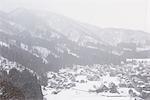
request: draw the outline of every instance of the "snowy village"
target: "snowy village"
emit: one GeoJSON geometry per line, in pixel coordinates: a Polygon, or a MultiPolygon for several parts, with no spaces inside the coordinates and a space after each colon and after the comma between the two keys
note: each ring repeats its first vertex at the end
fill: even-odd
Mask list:
{"type": "MultiPolygon", "coordinates": [[[[90,99],[99,100],[149,100],[150,96],[150,62],[144,62],[148,60],[147,59],[142,61],[142,62],[138,60],[130,61],[127,60],[127,62],[120,65],[101,65],[97,64],[92,66],[86,66],[74,65],[73,68],[68,67],[60,69],[58,73],[54,72],[48,72],[47,75],[43,76],[40,80],[41,80],[42,87],[37,88],[38,86],[37,82],[39,77],[34,74],[31,70],[27,69],[24,67],[15,63],[9,61],[3,58],[1,58],[0,67],[1,65],[1,74],[0,72],[1,81],[4,80],[8,80],[15,81],[15,84],[13,81],[14,87],[16,84],[18,88],[20,86],[27,80],[28,80],[34,83],[34,87],[31,93],[31,90],[30,92],[26,89],[25,90],[27,97],[31,97],[33,93],[39,94],[36,97],[37,100],[40,96],[43,93],[43,100],[78,100],[82,97],[82,100],[92,100],[90,99]],[[14,77],[19,74],[21,75],[22,72],[22,76],[18,77],[20,76],[14,77]],[[41,93],[40,88],[42,91],[42,93],[41,93]],[[19,79],[21,80],[23,81],[19,81],[19,79]]],[[[6,83],[1,83],[0,85],[6,88],[10,86],[12,84],[6,83]]],[[[10,88],[8,93],[4,93],[6,96],[10,94],[9,93],[13,94],[15,92],[11,93],[11,89],[10,88]]],[[[22,95],[20,91],[17,95],[18,96],[22,95]]],[[[25,88],[30,88],[28,84],[25,88]]],[[[17,88],[16,87],[16,92],[18,92],[17,88]]],[[[24,100],[22,98],[18,100],[24,100]]],[[[4,90],[7,91],[9,90],[4,90]]]]}
{"type": "Polygon", "coordinates": [[[150,0],[0,0],[0,100],[150,100],[150,0]]]}

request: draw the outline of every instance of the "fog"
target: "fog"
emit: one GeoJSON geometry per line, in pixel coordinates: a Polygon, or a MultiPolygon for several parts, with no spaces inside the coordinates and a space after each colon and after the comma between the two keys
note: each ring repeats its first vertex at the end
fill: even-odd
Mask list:
{"type": "Polygon", "coordinates": [[[95,25],[101,27],[110,27],[121,28],[138,30],[149,31],[150,26],[149,23],[150,23],[149,18],[149,13],[148,13],[150,8],[148,2],[148,0],[0,0],[0,10],[6,11],[7,12],[19,7],[21,7],[31,9],[44,10],[48,11],[53,12],[64,15],[73,19],[83,22],[95,25]]]}

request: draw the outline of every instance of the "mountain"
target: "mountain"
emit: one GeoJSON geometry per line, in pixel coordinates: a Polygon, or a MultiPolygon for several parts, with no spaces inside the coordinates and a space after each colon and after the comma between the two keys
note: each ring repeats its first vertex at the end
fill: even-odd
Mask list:
{"type": "Polygon", "coordinates": [[[0,13],[0,55],[5,58],[11,61],[14,61],[24,66],[26,66],[30,69],[40,74],[49,71],[56,71],[63,67],[77,65],[82,65],[105,64],[119,64],[124,61],[128,58],[150,58],[150,34],[145,32],[139,31],[120,29],[109,28],[104,29],[94,26],[78,22],[64,16],[53,13],[47,12],[35,11],[22,8],[18,8],[8,13],[0,13]]]}

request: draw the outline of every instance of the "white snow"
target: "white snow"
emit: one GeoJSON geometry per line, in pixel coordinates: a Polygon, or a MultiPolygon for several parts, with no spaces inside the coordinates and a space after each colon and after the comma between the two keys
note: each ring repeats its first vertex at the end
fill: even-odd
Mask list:
{"type": "Polygon", "coordinates": [[[37,46],[33,46],[32,49],[33,47],[32,53],[38,57],[41,57],[43,59],[43,63],[47,64],[49,62],[46,60],[47,56],[52,52],[46,48],[37,46]]]}
{"type": "Polygon", "coordinates": [[[8,44],[4,42],[0,41],[0,46],[4,46],[9,48],[9,44],[8,44]]]}
{"type": "Polygon", "coordinates": [[[70,51],[72,50],[68,49],[67,48],[68,54],[72,54],[71,55],[76,57],[78,58],[80,57],[76,54],[70,51]]]}
{"type": "Polygon", "coordinates": [[[89,36],[83,36],[85,37],[81,37],[80,40],[81,41],[78,41],[80,46],[88,46],[87,43],[92,43],[96,44],[99,43],[97,40],[89,36]]]}
{"type": "Polygon", "coordinates": [[[89,87],[91,89],[93,85],[97,84],[97,85],[100,83],[96,82],[92,82],[88,83],[78,84],[77,86],[70,89],[61,91],[60,93],[56,95],[52,94],[49,94],[53,91],[51,90],[47,90],[43,93],[45,94],[44,98],[47,100],[135,100],[128,95],[128,90],[130,89],[124,88],[120,89],[119,91],[123,92],[120,94],[104,93],[99,93],[99,94],[88,92],[89,90],[88,91],[89,87]]]}
{"type": "Polygon", "coordinates": [[[15,68],[21,71],[25,68],[25,67],[15,62],[10,61],[7,59],[1,56],[0,57],[0,64],[1,68],[0,69],[5,69],[7,71],[13,68],[15,68]],[[20,66],[20,67],[19,68],[19,66],[20,66]]]}
{"type": "Polygon", "coordinates": [[[87,46],[88,48],[97,49],[99,48],[92,46],[87,46]]]}
{"type": "Polygon", "coordinates": [[[80,81],[79,82],[83,81],[87,81],[87,77],[84,75],[80,75],[76,77],[76,81],[80,81]]]}
{"type": "Polygon", "coordinates": [[[107,84],[107,87],[109,83],[115,83],[117,86],[119,83],[119,78],[117,77],[111,77],[108,75],[102,77],[102,82],[107,84]]]}
{"type": "Polygon", "coordinates": [[[128,51],[132,51],[132,49],[128,48],[123,48],[123,50],[128,51]]]}
{"type": "Polygon", "coordinates": [[[28,45],[27,45],[23,43],[21,43],[21,48],[25,50],[26,51],[28,51],[28,45]]]}
{"type": "MultiPolygon", "coordinates": [[[[66,82],[75,83],[75,86],[74,86],[69,89],[65,89],[65,88],[61,90],[53,88],[51,88],[47,87],[46,90],[43,90],[45,100],[134,100],[134,98],[131,98],[128,93],[128,92],[130,88],[124,88],[118,87],[118,90],[120,94],[116,93],[105,92],[99,93],[98,94],[94,92],[90,92],[90,90],[94,90],[98,88],[103,84],[108,87],[109,87],[109,84],[112,83],[116,84],[118,86],[120,82],[119,77],[113,77],[109,75],[109,73],[100,77],[100,80],[96,81],[92,81],[88,80],[87,76],[93,76],[93,74],[98,74],[98,67],[99,69],[100,65],[94,65],[92,68],[88,66],[73,65],[75,66],[72,68],[68,68],[70,67],[60,69],[59,73],[50,72],[48,73],[48,77],[51,81],[48,82],[54,82],[58,83],[57,85],[59,84],[59,81],[57,82],[57,80],[67,80],[66,82]],[[74,77],[75,79],[75,81],[73,81],[69,79],[70,77],[68,76],[74,77]],[[52,95],[53,91],[61,91],[57,94],[53,94],[52,95]],[[83,80],[84,80],[84,82],[80,82],[83,80]],[[54,77],[55,75],[55,79],[54,77]]],[[[134,92],[135,92],[138,94],[134,89],[133,88],[134,92]]]]}
{"type": "Polygon", "coordinates": [[[131,62],[142,63],[143,62],[147,64],[149,63],[150,65],[150,58],[140,59],[132,58],[134,59],[126,59],[127,62],[131,62]]]}
{"type": "Polygon", "coordinates": [[[112,55],[113,54],[120,56],[123,54],[123,51],[119,53],[119,52],[116,51],[112,51],[112,55]]]}
{"type": "Polygon", "coordinates": [[[38,57],[41,57],[42,58],[44,63],[48,63],[47,59],[46,59],[49,55],[53,55],[55,58],[59,58],[60,57],[48,49],[43,47],[37,46],[33,46],[32,49],[33,47],[32,53],[38,57]]]}
{"type": "Polygon", "coordinates": [[[150,50],[150,46],[146,46],[148,47],[145,47],[141,48],[143,47],[139,48],[140,47],[136,48],[136,50],[137,52],[146,51],[150,50]]]}
{"type": "Polygon", "coordinates": [[[85,92],[78,91],[74,90],[66,90],[61,93],[57,95],[47,95],[45,96],[46,100],[132,100],[129,96],[125,97],[109,97],[103,96],[99,94],[92,94],[85,92]]]}
{"type": "Polygon", "coordinates": [[[46,48],[37,46],[33,46],[33,49],[39,51],[37,52],[41,54],[39,55],[45,58],[51,53],[50,50],[49,50],[46,48]]]}
{"type": "Polygon", "coordinates": [[[66,45],[67,44],[58,44],[57,46],[59,47],[54,48],[59,52],[64,53],[65,49],[68,53],[69,54],[75,57],[79,58],[79,55],[78,55],[70,50],[66,45]]]}
{"type": "Polygon", "coordinates": [[[46,59],[50,54],[54,56],[55,58],[59,58],[60,57],[53,52],[46,48],[38,46],[33,46],[33,49],[38,51],[39,55],[43,58],[46,59]]]}

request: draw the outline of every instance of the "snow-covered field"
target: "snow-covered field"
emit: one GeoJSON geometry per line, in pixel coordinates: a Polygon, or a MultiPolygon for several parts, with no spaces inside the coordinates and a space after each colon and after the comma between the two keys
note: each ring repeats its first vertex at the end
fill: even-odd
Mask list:
{"type": "MultiPolygon", "coordinates": [[[[123,82],[124,84],[128,84],[126,77],[124,81],[123,80],[122,77],[116,76],[118,75],[112,76],[110,76],[106,71],[98,72],[99,66],[96,66],[91,68],[87,66],[86,67],[82,66],[73,66],[75,67],[71,69],[69,68],[62,69],[58,72],[60,73],[53,73],[51,72],[48,74],[49,82],[49,85],[43,89],[43,92],[45,100],[135,100],[135,98],[136,97],[136,98],[140,95],[140,93],[136,91],[133,87],[120,87],[120,84],[123,82]],[[117,90],[118,91],[113,93],[109,91],[111,86],[110,83],[114,83],[117,87],[116,88],[117,90]],[[102,89],[103,86],[105,86],[109,88],[109,90],[108,91],[98,92],[94,90],[102,89]],[[138,96],[133,97],[130,97],[129,92],[130,89],[133,90],[134,94],[135,92],[138,96]],[[69,88],[66,88],[66,86],[69,86],[69,88]],[[54,83],[52,84],[50,84],[50,83],[54,83]]],[[[107,69],[111,70],[115,68],[113,66],[105,66],[104,69],[108,71],[109,70],[107,69]],[[106,68],[108,67],[108,69],[106,68]]],[[[143,100],[141,99],[137,99],[136,100],[143,100]]]]}
{"type": "Polygon", "coordinates": [[[133,100],[129,97],[107,97],[95,94],[92,94],[80,93],[80,95],[73,95],[71,94],[70,96],[70,91],[66,91],[65,93],[62,93],[58,95],[50,95],[46,96],[47,100],[133,100]]]}
{"type": "Polygon", "coordinates": [[[81,83],[76,84],[76,86],[69,89],[65,89],[60,92],[57,94],[51,94],[53,90],[47,89],[47,90],[43,92],[45,96],[44,96],[46,100],[132,100],[135,98],[130,98],[129,94],[128,93],[129,88],[119,88],[118,90],[120,94],[116,93],[110,93],[106,92],[102,93],[97,93],[89,92],[90,89],[94,89],[93,87],[94,85],[98,87],[99,86],[100,86],[99,82],[97,81],[94,82],[93,80],[93,82],[81,83]]]}
{"type": "MultiPolygon", "coordinates": [[[[135,98],[129,98],[131,97],[127,94],[122,94],[124,95],[120,94],[116,94],[104,93],[95,94],[97,93],[92,93],[84,91],[73,89],[68,89],[70,90],[65,90],[56,95],[52,94],[49,94],[45,95],[45,99],[48,100],[132,100],[135,98]]],[[[125,92],[127,92],[127,89],[121,89],[125,92]]],[[[46,91],[48,92],[50,93],[50,91],[46,91]]]]}

